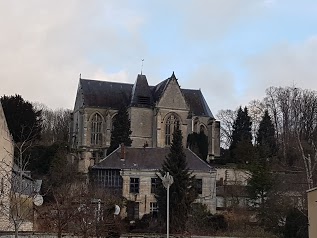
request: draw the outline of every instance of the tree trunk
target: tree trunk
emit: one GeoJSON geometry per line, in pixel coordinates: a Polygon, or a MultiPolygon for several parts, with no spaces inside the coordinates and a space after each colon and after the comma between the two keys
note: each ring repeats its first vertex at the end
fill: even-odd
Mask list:
{"type": "Polygon", "coordinates": [[[19,226],[15,223],[17,222],[14,222],[15,236],[15,238],[18,238],[19,236],[19,226]]]}

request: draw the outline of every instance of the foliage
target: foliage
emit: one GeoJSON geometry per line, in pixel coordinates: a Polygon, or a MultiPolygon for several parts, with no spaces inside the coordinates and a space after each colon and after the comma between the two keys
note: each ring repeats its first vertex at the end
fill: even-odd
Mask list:
{"type": "Polygon", "coordinates": [[[217,113],[216,118],[217,118],[221,121],[220,126],[221,124],[220,131],[220,139],[221,147],[225,149],[228,149],[230,146],[232,142],[232,136],[233,126],[236,116],[237,112],[235,109],[235,111],[228,109],[226,110],[221,110],[217,113]]]}
{"type": "Polygon", "coordinates": [[[247,190],[251,204],[251,206],[258,209],[258,213],[260,218],[260,223],[263,223],[264,216],[263,215],[265,211],[266,207],[266,203],[268,199],[269,193],[272,189],[274,180],[267,164],[265,161],[261,161],[263,162],[258,162],[251,165],[250,167],[250,171],[252,175],[249,180],[248,183],[247,190]]]}
{"type": "Polygon", "coordinates": [[[260,123],[258,132],[257,133],[257,145],[259,152],[259,153],[260,158],[271,158],[272,156],[276,155],[277,151],[277,142],[275,136],[275,129],[273,124],[271,118],[268,113],[268,110],[265,110],[265,112],[260,123]]]}
{"type": "Polygon", "coordinates": [[[227,221],[224,216],[225,215],[220,214],[216,214],[214,215],[210,212],[208,211],[207,206],[199,203],[194,203],[196,204],[193,204],[187,224],[188,229],[192,234],[199,235],[197,234],[204,235],[209,235],[218,231],[224,231],[227,229],[228,225],[227,221]]]}
{"type": "Polygon", "coordinates": [[[42,177],[48,175],[50,172],[51,166],[53,161],[58,157],[64,156],[65,158],[68,151],[68,147],[66,143],[63,143],[57,142],[51,145],[37,145],[29,149],[27,153],[29,158],[29,161],[27,167],[28,170],[32,171],[33,178],[34,177],[42,177]]]}
{"type": "Polygon", "coordinates": [[[285,227],[284,236],[288,238],[308,238],[308,221],[307,214],[306,214],[299,210],[294,208],[295,209],[290,210],[288,214],[287,214],[285,227]]]}
{"type": "Polygon", "coordinates": [[[250,118],[248,115],[248,110],[245,106],[244,110],[240,107],[237,112],[237,116],[234,122],[232,134],[232,140],[231,144],[229,148],[232,162],[240,163],[243,162],[248,162],[252,161],[254,153],[253,149],[252,140],[251,127],[252,123],[250,118]]]}
{"type": "Polygon", "coordinates": [[[283,231],[283,223],[288,211],[293,205],[291,200],[286,193],[289,189],[284,185],[285,188],[281,188],[281,184],[285,184],[285,181],[279,181],[286,177],[281,175],[277,173],[273,173],[270,169],[269,162],[265,160],[260,160],[256,163],[251,165],[250,170],[253,176],[249,179],[247,189],[249,197],[250,206],[256,213],[257,220],[260,226],[266,230],[274,233],[280,235],[283,231]]]}
{"type": "Polygon", "coordinates": [[[204,133],[202,130],[199,134],[194,132],[194,133],[188,135],[187,140],[187,144],[190,149],[197,155],[202,159],[206,161],[208,154],[208,138],[204,133]]]}
{"type": "MultiPolygon", "coordinates": [[[[13,154],[8,150],[6,155],[2,158],[0,158],[0,176],[1,180],[0,187],[1,187],[0,196],[1,205],[0,214],[1,220],[5,221],[2,228],[5,230],[14,230],[15,234],[15,237],[19,237],[19,231],[22,225],[33,221],[33,199],[34,193],[33,188],[34,182],[26,172],[25,169],[25,163],[20,159],[24,156],[22,155],[15,159],[22,162],[18,164],[22,166],[20,167],[14,166],[13,161],[13,154]],[[6,221],[8,221],[7,226],[6,221]]],[[[9,148],[4,147],[4,151],[9,148]]]]}
{"type": "MultiPolygon", "coordinates": [[[[174,182],[170,188],[170,222],[171,232],[182,232],[186,230],[186,224],[190,210],[191,204],[193,203],[197,196],[195,189],[195,177],[191,173],[188,168],[183,146],[182,143],[182,132],[178,129],[176,129],[173,134],[173,139],[171,147],[170,152],[164,161],[160,174],[162,177],[168,172],[173,176],[174,182]]],[[[164,222],[166,218],[166,190],[161,183],[160,183],[156,196],[158,202],[159,212],[159,219],[164,222]]]]}
{"type": "Polygon", "coordinates": [[[111,132],[111,139],[110,146],[107,151],[107,155],[109,154],[117,148],[118,148],[121,143],[124,143],[125,146],[131,146],[132,142],[133,141],[129,138],[132,132],[130,129],[130,121],[127,109],[126,107],[121,107],[118,112],[116,116],[114,118],[113,124],[113,128],[111,132]]]}
{"type": "Polygon", "coordinates": [[[40,143],[43,145],[51,145],[55,143],[68,142],[69,136],[69,128],[71,116],[71,109],[57,109],[53,110],[49,108],[44,104],[34,103],[34,107],[41,112],[42,117],[41,126],[42,127],[41,134],[41,139],[40,143]]]}
{"type": "Polygon", "coordinates": [[[24,100],[21,96],[16,94],[15,96],[5,96],[1,97],[1,101],[4,112],[10,133],[12,134],[15,143],[27,142],[35,140],[40,138],[41,128],[41,111],[37,111],[30,102],[24,100]]]}

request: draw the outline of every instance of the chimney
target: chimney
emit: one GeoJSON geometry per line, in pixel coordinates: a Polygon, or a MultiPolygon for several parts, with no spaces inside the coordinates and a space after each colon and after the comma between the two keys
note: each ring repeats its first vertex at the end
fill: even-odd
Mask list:
{"type": "Polygon", "coordinates": [[[121,150],[121,160],[124,161],[125,159],[125,147],[124,143],[122,143],[120,144],[121,150]]]}

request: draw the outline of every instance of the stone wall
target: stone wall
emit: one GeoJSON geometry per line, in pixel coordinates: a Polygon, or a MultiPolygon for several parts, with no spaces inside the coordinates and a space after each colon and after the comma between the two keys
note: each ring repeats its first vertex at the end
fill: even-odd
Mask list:
{"type": "Polygon", "coordinates": [[[131,129],[132,133],[130,138],[132,139],[132,147],[141,147],[145,145],[146,143],[149,147],[153,147],[152,138],[153,134],[153,109],[149,108],[144,108],[132,107],[129,109],[130,115],[131,125],[131,129]]]}
{"type": "MultiPolygon", "coordinates": [[[[148,170],[149,171],[141,170],[123,170],[121,175],[123,179],[123,191],[122,195],[126,198],[131,201],[138,202],[140,206],[139,207],[139,215],[140,219],[144,214],[150,213],[150,202],[156,202],[155,196],[151,192],[151,178],[157,178],[156,174],[158,171],[148,170]],[[130,177],[135,178],[139,178],[140,183],[139,188],[139,193],[130,193],[130,177]]],[[[193,175],[195,175],[197,179],[202,179],[202,192],[196,200],[195,202],[205,204],[212,213],[216,212],[216,176],[215,172],[209,172],[211,173],[193,171],[193,175]]],[[[122,213],[124,215],[126,211],[123,210],[122,213]]]]}
{"type": "Polygon", "coordinates": [[[317,225],[316,227],[317,219],[317,209],[316,205],[317,197],[317,188],[314,188],[307,191],[308,205],[308,217],[309,237],[312,238],[317,237],[317,225]]]}
{"type": "Polygon", "coordinates": [[[9,221],[10,209],[10,200],[11,180],[12,174],[11,172],[13,164],[13,147],[12,138],[9,132],[6,121],[4,113],[0,102],[0,161],[0,230],[7,230],[10,225],[9,221]]]}

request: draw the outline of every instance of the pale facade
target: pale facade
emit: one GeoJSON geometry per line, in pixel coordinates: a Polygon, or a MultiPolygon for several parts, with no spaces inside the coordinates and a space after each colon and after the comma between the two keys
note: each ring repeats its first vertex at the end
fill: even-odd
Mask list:
{"type": "Polygon", "coordinates": [[[308,224],[309,234],[309,238],[313,238],[317,237],[317,197],[317,188],[314,188],[307,191],[308,203],[308,224]]]}
{"type": "Polygon", "coordinates": [[[135,84],[130,84],[80,79],[76,99],[71,125],[71,139],[72,147],[77,154],[76,156],[79,163],[79,170],[85,173],[88,173],[88,168],[96,163],[103,158],[110,143],[112,124],[113,119],[120,107],[124,106],[128,107],[129,116],[131,121],[131,131],[132,147],[142,147],[146,145],[153,148],[160,148],[169,147],[172,137],[174,127],[177,123],[183,134],[183,143],[186,148],[187,136],[194,132],[198,133],[202,130],[208,137],[208,160],[215,158],[220,156],[220,124],[213,116],[200,90],[186,89],[181,89],[174,74],[171,77],[154,86],[149,86],[145,75],[138,75],[135,84]]]}
{"type": "Polygon", "coordinates": [[[214,168],[216,169],[216,177],[217,197],[216,202],[217,200],[217,206],[216,204],[218,210],[224,210],[233,206],[244,207],[248,207],[248,199],[246,191],[246,187],[251,176],[251,174],[248,170],[240,169],[233,167],[225,166],[219,167],[214,168]]]}
{"type": "Polygon", "coordinates": [[[10,227],[9,217],[10,217],[9,211],[10,205],[10,200],[11,182],[13,163],[13,145],[11,136],[8,129],[4,113],[0,102],[0,230],[8,230],[10,227]]]}
{"type": "MultiPolygon", "coordinates": [[[[22,184],[26,186],[23,187],[28,187],[27,192],[24,188],[23,190],[17,188],[17,184],[20,178],[16,175],[18,170],[14,163],[14,149],[13,140],[9,131],[5,117],[2,107],[0,102],[0,231],[13,231],[14,227],[12,219],[12,207],[25,207],[24,203],[25,204],[31,204],[27,206],[31,209],[30,216],[33,216],[32,199],[33,188],[28,185],[33,185],[33,181],[31,178],[25,179],[26,175],[23,175],[22,184]]],[[[20,231],[33,231],[33,219],[29,219],[28,221],[22,221],[19,227],[20,231]]]]}
{"type": "MultiPolygon", "coordinates": [[[[156,213],[158,208],[155,197],[155,190],[159,180],[157,174],[169,152],[169,148],[134,148],[128,147],[126,148],[120,147],[99,163],[93,166],[91,170],[91,181],[100,188],[112,192],[116,192],[126,198],[129,202],[126,207],[122,209],[121,216],[127,216],[130,220],[142,218],[144,214],[156,213]]],[[[191,170],[197,181],[197,185],[198,197],[195,202],[205,204],[211,213],[216,213],[216,172],[214,169],[188,149],[184,149],[188,166],[191,170]]]]}

